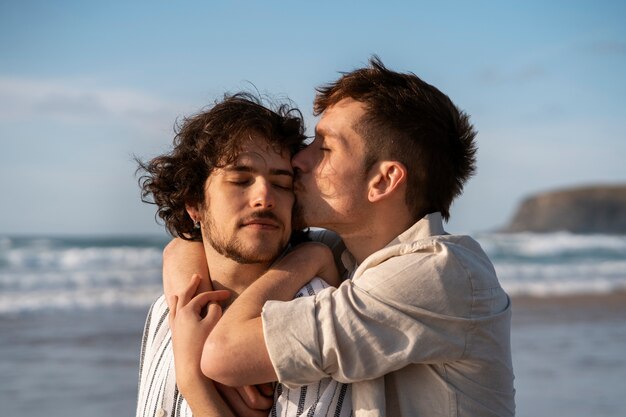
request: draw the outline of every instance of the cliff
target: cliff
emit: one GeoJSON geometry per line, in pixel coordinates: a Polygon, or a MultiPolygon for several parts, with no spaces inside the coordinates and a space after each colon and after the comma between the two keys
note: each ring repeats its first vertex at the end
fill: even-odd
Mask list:
{"type": "Polygon", "coordinates": [[[626,185],[594,186],[553,191],[530,196],[522,202],[509,225],[504,228],[503,232],[544,232],[567,231],[574,233],[589,234],[593,233],[612,234],[626,234],[626,185]]]}

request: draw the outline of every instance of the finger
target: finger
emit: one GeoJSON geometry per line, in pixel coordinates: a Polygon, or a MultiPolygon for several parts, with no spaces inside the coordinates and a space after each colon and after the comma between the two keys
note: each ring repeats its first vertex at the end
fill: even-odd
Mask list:
{"type": "Polygon", "coordinates": [[[271,407],[273,403],[273,399],[263,395],[259,391],[256,386],[244,386],[242,387],[238,387],[237,389],[247,406],[252,409],[259,410],[267,410],[271,407]]]}
{"type": "Polygon", "coordinates": [[[219,290],[217,291],[212,291],[201,293],[195,296],[187,305],[193,311],[199,314],[200,310],[208,304],[212,302],[217,302],[227,300],[230,296],[230,292],[226,290],[219,290]]]}
{"type": "Polygon", "coordinates": [[[169,316],[173,319],[175,319],[177,310],[178,297],[175,295],[171,295],[168,299],[170,307],[169,316]]]}
{"type": "Polygon", "coordinates": [[[201,279],[198,274],[193,274],[189,283],[180,295],[180,301],[182,300],[184,306],[193,298],[197,291],[197,289],[201,279]]]}
{"type": "Polygon", "coordinates": [[[202,320],[208,331],[211,332],[221,317],[222,315],[222,310],[220,305],[216,303],[210,303],[208,306],[206,316],[202,320]]]}
{"type": "Polygon", "coordinates": [[[200,293],[201,292],[212,291],[214,290],[212,282],[210,278],[211,277],[201,275],[200,278],[200,282],[196,292],[200,293]]]}
{"type": "Polygon", "coordinates": [[[266,383],[262,384],[257,384],[256,386],[260,393],[265,396],[268,397],[272,397],[273,399],[274,391],[274,383],[266,383]]]}
{"type": "Polygon", "coordinates": [[[234,412],[237,416],[258,417],[267,417],[268,413],[267,410],[258,410],[249,408],[243,399],[237,389],[220,384],[215,381],[215,385],[218,391],[224,400],[234,412]]]}

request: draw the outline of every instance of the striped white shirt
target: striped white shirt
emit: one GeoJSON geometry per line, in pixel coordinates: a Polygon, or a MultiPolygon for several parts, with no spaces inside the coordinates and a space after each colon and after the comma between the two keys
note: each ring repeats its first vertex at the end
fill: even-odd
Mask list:
{"type": "MultiPolygon", "coordinates": [[[[175,378],[174,358],[171,340],[171,333],[168,322],[169,309],[162,294],[150,308],[143,333],[139,373],[139,390],[136,417],[182,417],[193,416],[190,407],[177,388],[175,378]]],[[[326,416],[333,417],[348,417],[353,415],[351,400],[351,385],[343,384],[326,377],[317,383],[295,389],[289,389],[281,384],[277,384],[274,396],[274,405],[270,412],[270,417],[326,416]]],[[[315,278],[299,291],[296,297],[313,295],[328,286],[322,279],[315,278]]]]}

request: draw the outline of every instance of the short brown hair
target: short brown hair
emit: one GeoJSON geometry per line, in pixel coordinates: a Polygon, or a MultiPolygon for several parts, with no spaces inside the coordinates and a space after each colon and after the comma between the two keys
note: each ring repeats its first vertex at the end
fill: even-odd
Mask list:
{"type": "Polygon", "coordinates": [[[190,117],[185,117],[175,128],[174,148],[171,152],[157,157],[146,163],[137,159],[139,166],[138,170],[146,173],[138,179],[142,192],[142,201],[158,205],[157,216],[161,218],[170,234],[189,240],[201,240],[200,230],[196,229],[186,210],[186,205],[204,204],[204,186],[207,179],[214,169],[233,162],[240,151],[243,141],[252,134],[261,134],[277,152],[286,152],[291,156],[302,148],[305,137],[302,116],[299,110],[287,104],[265,106],[262,99],[250,93],[238,93],[233,95],[225,95],[222,101],[216,102],[213,107],[190,117]]]}
{"type": "Polygon", "coordinates": [[[346,98],[351,98],[365,105],[366,113],[353,128],[365,139],[366,151],[364,163],[366,172],[379,160],[395,160],[404,164],[408,171],[406,202],[416,220],[429,213],[439,211],[445,219],[449,219],[449,209],[453,200],[462,193],[463,185],[475,172],[476,147],[474,139],[476,134],[467,114],[457,108],[447,96],[412,73],[403,74],[387,69],[376,55],[370,59],[370,66],[346,73],[337,81],[318,88],[314,106],[315,115],[319,115],[329,107],[346,98]]]}

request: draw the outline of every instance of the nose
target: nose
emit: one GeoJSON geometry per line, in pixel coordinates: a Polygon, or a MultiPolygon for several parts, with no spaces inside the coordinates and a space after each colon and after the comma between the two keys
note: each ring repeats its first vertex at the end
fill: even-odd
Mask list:
{"type": "Polygon", "coordinates": [[[272,184],[265,180],[258,180],[252,188],[252,192],[251,205],[253,208],[270,209],[274,208],[276,203],[275,198],[275,192],[272,187],[272,184]]]}

